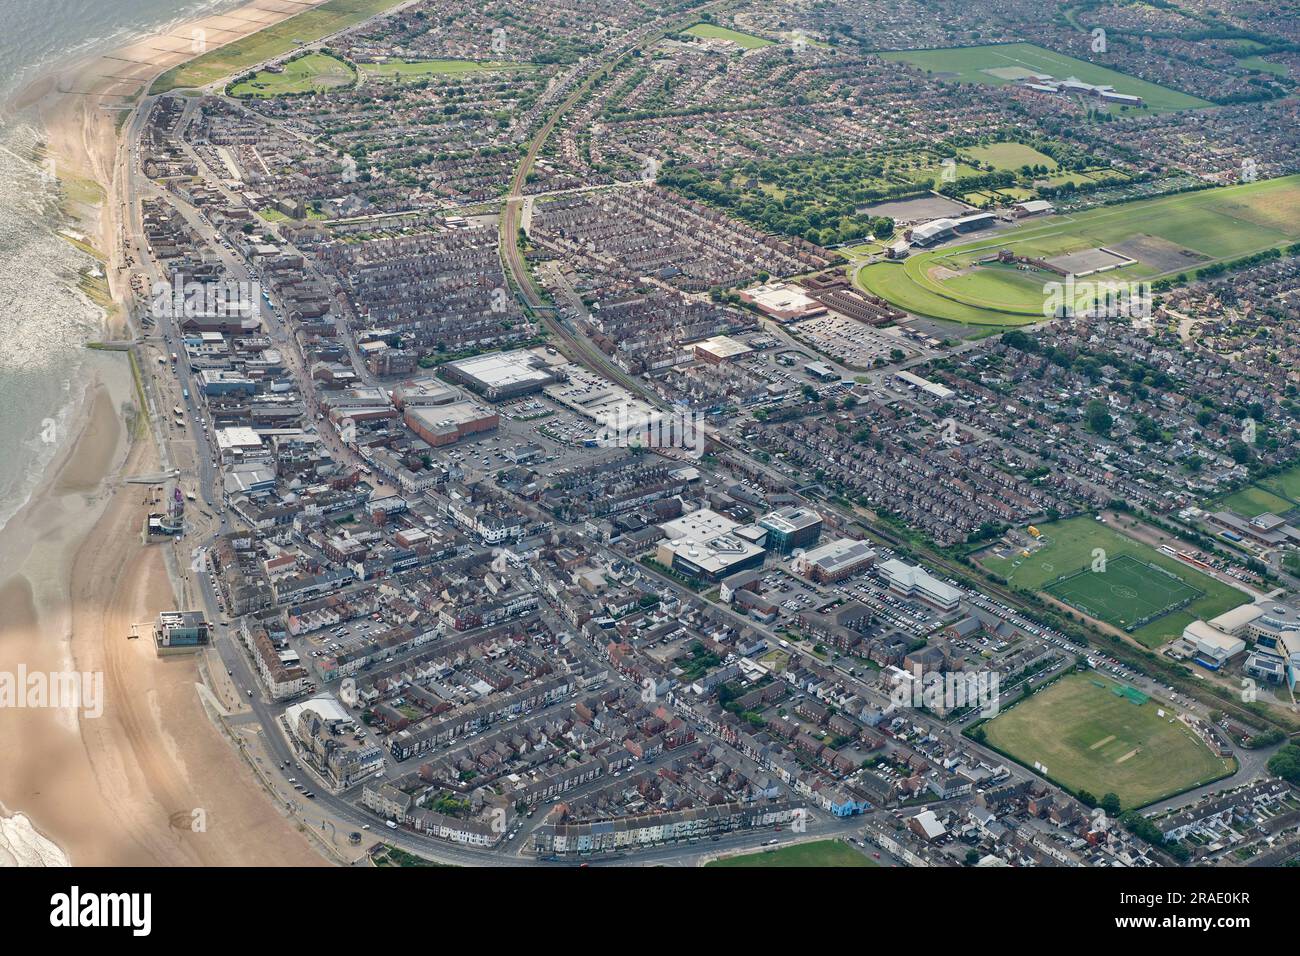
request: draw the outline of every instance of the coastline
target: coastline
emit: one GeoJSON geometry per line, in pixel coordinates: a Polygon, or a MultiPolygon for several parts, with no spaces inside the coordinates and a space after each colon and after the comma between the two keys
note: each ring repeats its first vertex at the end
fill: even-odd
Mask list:
{"type": "MultiPolygon", "coordinates": [[[[130,367],[121,352],[87,352],[85,392],[72,404],[66,444],[55,453],[35,491],[0,531],[0,671],[88,672],[103,675],[102,717],[71,708],[0,707],[0,732],[8,742],[5,771],[0,777],[0,865],[317,865],[325,863],[301,831],[302,825],[278,812],[239,753],[250,737],[210,714],[199,692],[203,657],[158,659],[150,643],[127,640],[129,627],[177,604],[163,545],[144,545],[138,533],[155,488],[123,483],[123,476],[157,470],[160,453],[147,429],[132,439],[130,426],[139,412],[130,367]],[[201,809],[207,829],[192,828],[191,817],[201,809]]],[[[104,259],[115,313],[104,315],[102,338],[128,338],[124,275],[116,269],[123,183],[118,182],[121,110],[102,109],[106,97],[124,97],[163,70],[192,57],[188,38],[191,27],[235,40],[306,8],[276,14],[253,3],[132,40],[110,56],[94,56],[26,85],[9,105],[38,116],[61,179],[92,180],[104,190],[99,204],[80,204],[72,224],[104,259]],[[137,64],[124,70],[120,56],[137,64]]]]}

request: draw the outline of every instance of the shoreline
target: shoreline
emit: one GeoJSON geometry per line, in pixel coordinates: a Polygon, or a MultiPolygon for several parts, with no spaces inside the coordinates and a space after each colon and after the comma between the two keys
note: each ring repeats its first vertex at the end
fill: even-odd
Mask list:
{"type": "MultiPolygon", "coordinates": [[[[239,751],[256,739],[212,716],[200,696],[204,656],[159,659],[149,643],[126,639],[129,626],[176,606],[176,585],[168,571],[165,544],[143,544],[138,531],[155,493],[153,486],[125,484],[123,475],[157,470],[160,451],[149,428],[132,438],[130,409],[141,415],[128,361],[121,353],[87,351],[85,391],[71,403],[65,444],[53,455],[33,492],[0,529],[0,671],[78,671],[102,674],[105,694],[99,719],[69,708],[0,708],[0,734],[15,742],[0,781],[0,865],[321,865],[325,862],[301,831],[303,825],[276,810],[239,751]],[[208,824],[200,831],[189,824],[199,810],[208,824]]],[[[61,179],[91,179],[103,189],[102,200],[71,213],[68,225],[83,232],[104,262],[115,313],[103,312],[99,338],[130,337],[124,276],[115,266],[122,223],[119,119],[129,112],[99,108],[133,84],[141,88],[160,72],[195,55],[176,33],[184,28],[218,30],[228,39],[250,34],[305,8],[278,14],[252,3],[139,35],[111,55],[136,58],[139,78],[124,79],[120,60],[89,56],[27,83],[6,106],[31,115],[41,128],[61,179]]]]}

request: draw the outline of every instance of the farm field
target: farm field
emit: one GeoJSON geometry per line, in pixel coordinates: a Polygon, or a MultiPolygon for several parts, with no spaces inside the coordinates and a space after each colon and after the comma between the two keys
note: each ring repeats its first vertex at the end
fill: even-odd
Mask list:
{"type": "Polygon", "coordinates": [[[247,98],[262,98],[315,92],[352,85],[356,79],[355,71],[348,63],[327,54],[311,53],[287,63],[280,72],[260,71],[250,78],[233,85],[229,91],[231,96],[247,98]]]}
{"type": "Polygon", "coordinates": [[[1226,775],[1235,769],[1234,761],[1216,756],[1190,728],[1173,718],[1173,712],[1152,699],[1137,703],[1144,696],[1116,693],[1123,686],[1089,672],[1068,675],[983,725],[987,742],[1027,766],[1040,765],[1041,772],[1073,791],[1087,791],[1099,799],[1107,793],[1116,793],[1124,810],[1135,809],[1226,775]]]}
{"type": "Polygon", "coordinates": [[[879,865],[868,856],[851,846],[839,840],[822,840],[715,860],[708,863],[705,867],[730,868],[786,868],[809,867],[870,867],[879,865]]]}
{"type": "Polygon", "coordinates": [[[1211,106],[1208,101],[1028,43],[1013,43],[944,49],[885,52],[880,54],[885,59],[908,63],[931,72],[940,78],[985,85],[1002,85],[1015,82],[1029,73],[1048,74],[1059,80],[1075,77],[1087,83],[1112,86],[1117,92],[1140,96],[1151,111],[1161,112],[1211,106]]]}
{"type": "Polygon", "coordinates": [[[367,79],[373,79],[380,82],[394,81],[400,79],[415,79],[436,75],[455,75],[467,73],[519,69],[533,69],[530,64],[484,61],[437,59],[438,60],[394,61],[384,63],[364,64],[362,70],[367,79]]]}
{"type": "Polygon", "coordinates": [[[202,87],[247,69],[264,61],[292,51],[298,43],[310,43],[349,27],[397,5],[400,0],[329,0],[327,2],[246,37],[221,46],[163,73],[150,88],[150,94],[158,94],[179,88],[202,87]]]}
{"type": "MultiPolygon", "coordinates": [[[[1153,564],[1175,575],[1189,589],[1201,593],[1187,605],[1133,630],[1130,635],[1146,647],[1156,648],[1178,637],[1193,619],[1209,619],[1251,600],[1249,595],[1121,533],[1089,516],[1081,516],[1038,526],[1046,541],[1026,559],[1017,552],[1007,557],[987,556],[980,561],[988,571],[1006,578],[1011,585],[1030,591],[1042,591],[1067,573],[1092,567],[1094,548],[1105,550],[1108,600],[1124,609],[1137,618],[1136,606],[1125,602],[1130,591],[1140,595],[1156,573],[1144,566],[1153,564]],[[1111,584],[1119,590],[1118,595],[1110,592],[1111,584]],[[1120,559],[1127,555],[1133,563],[1120,559]]],[[[1161,577],[1160,582],[1167,589],[1173,584],[1161,577]]]]}
{"type": "Polygon", "coordinates": [[[1123,245],[1134,263],[1106,271],[1090,281],[1127,282],[1147,280],[1262,251],[1300,238],[1300,175],[1169,196],[1041,219],[955,246],[915,254],[902,262],[866,265],[855,277],[860,286],[905,310],[934,318],[998,325],[1022,325],[1045,318],[1048,282],[1060,282],[1060,276],[1042,271],[992,267],[977,264],[1003,248],[1030,258],[1047,258],[1123,245]]]}
{"type": "Polygon", "coordinates": [[[746,50],[757,49],[772,45],[773,41],[713,24],[705,23],[698,23],[688,28],[682,32],[698,37],[710,39],[726,39],[734,42],[746,50]]]}

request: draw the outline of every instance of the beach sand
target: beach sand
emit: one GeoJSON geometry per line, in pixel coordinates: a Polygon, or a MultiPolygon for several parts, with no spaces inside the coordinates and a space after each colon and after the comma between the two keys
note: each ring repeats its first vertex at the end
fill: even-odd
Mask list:
{"type": "MultiPolygon", "coordinates": [[[[157,471],[161,459],[151,437],[130,439],[125,411],[137,401],[126,355],[96,352],[88,364],[92,377],[75,418],[74,439],[56,458],[35,495],[0,533],[0,672],[91,672],[103,674],[103,715],[92,718],[85,709],[0,707],[0,864],[147,865],[317,865],[325,862],[297,824],[277,810],[233,740],[248,741],[247,727],[235,734],[200,701],[200,657],[157,658],[150,641],[128,639],[129,628],[177,605],[161,544],[144,545],[139,534],[153,488],[123,483],[122,476],[157,471]]],[[[10,106],[35,110],[45,128],[59,175],[93,180],[105,188],[106,201],[75,224],[106,257],[114,300],[123,302],[125,273],[116,270],[119,153],[116,112],[100,108],[105,99],[87,92],[132,94],[159,72],[191,56],[188,26],[133,43],[119,55],[135,63],[103,56],[28,86],[10,106]]],[[[203,18],[194,25],[226,41],[289,16],[253,3],[223,16],[203,18]]],[[[123,336],[125,309],[119,309],[116,328],[105,328],[103,338],[123,336]]]]}

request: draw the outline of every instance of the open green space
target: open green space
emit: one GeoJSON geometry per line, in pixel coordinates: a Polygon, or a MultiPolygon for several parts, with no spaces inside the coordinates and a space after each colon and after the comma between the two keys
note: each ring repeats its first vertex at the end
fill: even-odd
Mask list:
{"type": "Polygon", "coordinates": [[[1146,106],[1153,111],[1167,111],[1211,106],[1208,101],[1028,43],[1011,43],[946,49],[895,51],[880,54],[885,59],[912,64],[941,78],[985,85],[1003,85],[1016,82],[1029,72],[1049,75],[1058,80],[1074,77],[1086,83],[1112,86],[1118,93],[1141,96],[1146,106]]]}
{"type": "Polygon", "coordinates": [[[1264,488],[1281,497],[1288,499],[1293,506],[1300,506],[1300,465],[1260,480],[1259,485],[1264,488]]]}
{"type": "Polygon", "coordinates": [[[1203,593],[1183,580],[1156,566],[1143,563],[1133,556],[1125,554],[1108,560],[1095,571],[1091,568],[1073,572],[1046,585],[1044,589],[1054,597],[1097,619],[1124,629],[1131,629],[1139,622],[1146,622],[1188,605],[1203,593]]]}
{"type": "Polygon", "coordinates": [[[328,0],[319,6],[303,12],[248,36],[211,50],[162,74],[152,85],[150,92],[156,94],[179,88],[201,87],[241,72],[262,62],[292,51],[295,47],[314,42],[398,5],[401,0],[328,0]]]}
{"type": "Polygon", "coordinates": [[[684,33],[702,38],[730,40],[746,50],[757,49],[768,46],[773,45],[773,41],[710,23],[699,23],[685,29],[684,33]]]}
{"type": "Polygon", "coordinates": [[[708,863],[706,867],[761,868],[821,867],[868,867],[878,865],[863,852],[840,840],[822,840],[715,860],[708,863]]]}
{"type": "Polygon", "coordinates": [[[341,59],[322,53],[311,53],[284,64],[283,68],[277,71],[263,70],[231,86],[229,94],[236,97],[261,98],[317,92],[352,85],[356,79],[356,73],[352,66],[341,59]]]}
{"type": "MultiPolygon", "coordinates": [[[[1127,554],[1137,566],[1154,565],[1164,569],[1200,595],[1184,608],[1166,614],[1132,631],[1131,636],[1147,647],[1158,647],[1180,636],[1186,625],[1197,619],[1209,619],[1251,600],[1246,593],[1182,563],[1148,545],[1128,537],[1090,516],[1080,516],[1037,526],[1043,536],[1037,548],[1026,559],[1016,550],[1009,557],[985,556],[980,563],[989,571],[1004,578],[1013,586],[1030,591],[1040,591],[1068,573],[1092,568],[1097,548],[1105,553],[1107,571],[1097,577],[1106,577],[1107,591],[1112,584],[1121,590],[1109,600],[1116,601],[1130,590],[1141,594],[1153,573],[1148,569],[1136,574],[1128,561],[1116,560],[1127,554]]],[[[1135,611],[1129,607],[1129,622],[1138,619],[1135,611]]],[[[1162,587],[1168,587],[1173,583],[1161,578],[1162,587]]]]}
{"type": "Polygon", "coordinates": [[[902,262],[867,265],[855,275],[860,286],[910,312],[935,318],[995,325],[1025,324],[1044,319],[1052,288],[1058,287],[1062,277],[1043,270],[981,264],[1002,249],[1035,260],[1130,243],[1134,263],[1077,281],[1080,290],[1086,282],[1134,282],[1170,275],[1287,244],[1300,238],[1300,175],[1178,194],[1029,221],[1018,227],[947,248],[914,254],[902,262]]]}
{"type": "Polygon", "coordinates": [[[1300,506],[1300,467],[1294,467],[1269,476],[1214,500],[1210,506],[1214,508],[1229,509],[1251,519],[1266,512],[1284,516],[1300,506]]]}
{"type": "Polygon", "coordinates": [[[1262,487],[1255,485],[1249,485],[1220,499],[1217,503],[1222,508],[1231,510],[1247,518],[1253,518],[1263,513],[1284,514],[1295,507],[1294,503],[1285,498],[1279,496],[1262,487]]]}
{"type": "Polygon", "coordinates": [[[531,64],[500,61],[484,61],[435,59],[410,61],[395,60],[383,63],[363,64],[362,69],[368,80],[387,81],[414,79],[438,75],[459,75],[469,73],[534,69],[531,64]]]}
{"type": "Polygon", "coordinates": [[[1271,62],[1258,55],[1239,57],[1236,61],[1238,66],[1245,69],[1268,73],[1278,76],[1287,76],[1289,72],[1287,64],[1271,62]]]}
{"type": "Polygon", "coordinates": [[[980,146],[964,147],[960,150],[961,155],[974,159],[989,165],[998,170],[1014,170],[1026,166],[1044,165],[1050,171],[1057,169],[1056,161],[1028,145],[1012,142],[1006,142],[980,146]]]}
{"type": "Polygon", "coordinates": [[[1191,729],[1175,718],[1173,712],[1154,700],[1137,703],[1144,695],[1123,693],[1123,686],[1090,672],[1068,675],[982,725],[987,743],[1077,793],[1084,790],[1099,799],[1109,792],[1117,795],[1124,810],[1135,809],[1226,775],[1236,770],[1234,761],[1218,757],[1191,729]]]}

